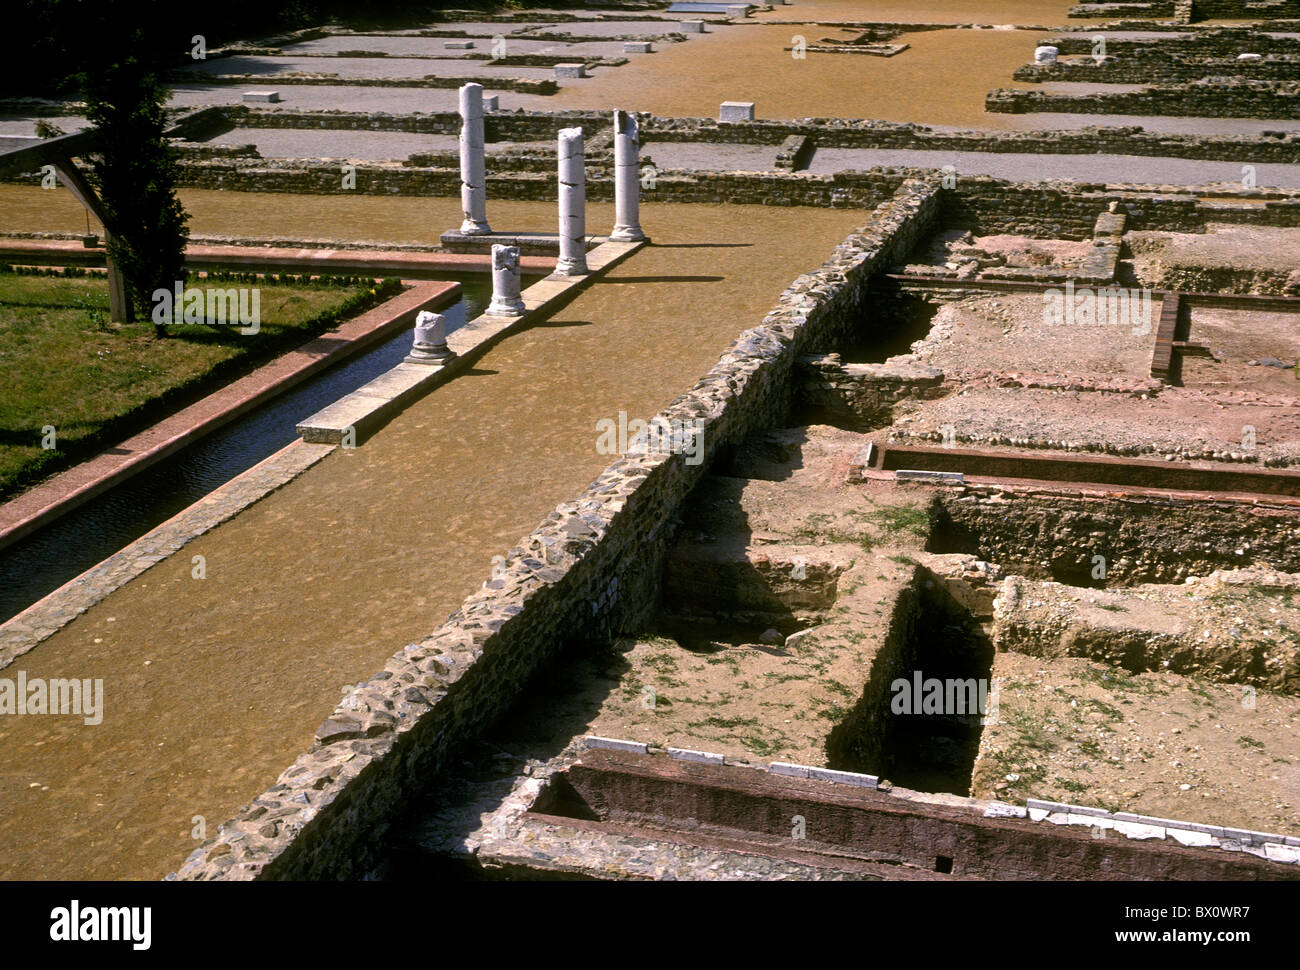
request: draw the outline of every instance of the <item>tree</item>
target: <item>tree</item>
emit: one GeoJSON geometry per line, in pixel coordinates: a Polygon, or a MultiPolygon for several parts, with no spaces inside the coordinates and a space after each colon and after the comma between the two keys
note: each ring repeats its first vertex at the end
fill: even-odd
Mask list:
{"type": "MultiPolygon", "coordinates": [[[[99,135],[98,148],[87,177],[98,194],[106,212],[108,253],[124,274],[130,299],[137,308],[147,312],[151,294],[160,287],[171,291],[175,282],[183,279],[188,218],[175,192],[179,169],[177,152],[163,135],[166,125],[165,104],[169,94],[159,73],[166,68],[143,28],[119,27],[122,42],[101,45],[101,53],[90,55],[78,77],[87,109],[85,115],[99,135]]],[[[165,336],[165,327],[156,326],[158,336],[165,336]]]]}

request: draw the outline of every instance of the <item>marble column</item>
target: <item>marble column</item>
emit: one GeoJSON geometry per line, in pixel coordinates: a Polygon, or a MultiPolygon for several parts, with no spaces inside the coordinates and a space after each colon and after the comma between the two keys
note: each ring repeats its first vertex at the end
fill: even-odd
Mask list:
{"type": "Polygon", "coordinates": [[[462,123],[459,142],[461,175],[461,192],[464,217],[460,232],[468,234],[485,234],[491,232],[486,216],[486,176],[482,86],[476,83],[467,83],[460,88],[459,107],[462,123]]]}
{"type": "Polygon", "coordinates": [[[444,362],[456,356],[446,343],[445,316],[427,311],[421,311],[417,316],[414,331],[414,337],[412,350],[405,359],[406,362],[435,364],[444,362]]]}
{"type": "Polygon", "coordinates": [[[495,244],[492,247],[492,272],[493,292],[491,301],[485,313],[494,316],[518,316],[523,314],[526,308],[521,296],[520,265],[520,251],[518,247],[495,244]]]}
{"type": "Polygon", "coordinates": [[[614,113],[615,138],[614,143],[616,220],[610,239],[622,241],[638,241],[645,238],[639,223],[639,132],[635,115],[617,109],[614,113]]]}
{"type": "Polygon", "coordinates": [[[582,128],[566,128],[559,131],[558,158],[559,198],[559,237],[560,252],[555,275],[561,276],[579,276],[588,274],[586,259],[584,138],[582,128]]]}

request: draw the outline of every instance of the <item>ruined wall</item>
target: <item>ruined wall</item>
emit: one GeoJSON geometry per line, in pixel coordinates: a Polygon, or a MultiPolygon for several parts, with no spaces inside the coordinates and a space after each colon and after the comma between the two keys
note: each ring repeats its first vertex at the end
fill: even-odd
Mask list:
{"type": "MultiPolygon", "coordinates": [[[[503,575],[469,598],[433,636],[394,655],[384,670],[349,694],[318,731],[314,747],[188,859],[178,876],[186,880],[356,878],[373,870],[380,836],[413,794],[429,783],[455,745],[475,736],[511,705],[532,673],[567,642],[607,639],[641,621],[657,599],[670,521],[709,466],[686,464],[683,453],[620,457],[574,502],[565,503],[506,556],[503,575]]],[[[819,270],[796,279],[761,325],[744,333],[729,347],[713,370],[660,414],[675,427],[702,418],[705,451],[716,459],[755,431],[779,422],[790,408],[795,358],[827,347],[848,332],[867,306],[867,282],[874,273],[898,261],[934,228],[939,204],[938,188],[911,181],[871,214],[866,226],[843,242],[819,270]]]]}
{"type": "Polygon", "coordinates": [[[1286,571],[1300,571],[1300,519],[1295,510],[1246,502],[1209,501],[1192,497],[1124,495],[1120,497],[1056,490],[1015,490],[969,485],[939,491],[931,513],[935,523],[931,552],[965,552],[1027,576],[1089,586],[1095,554],[1106,559],[1106,582],[1108,586],[1148,583],[1180,583],[1189,575],[1207,575],[1217,569],[1240,567],[1257,560],[1286,571]]]}
{"type": "Polygon", "coordinates": [[[1270,81],[1246,80],[1233,77],[1207,77],[1182,84],[1154,85],[1139,91],[1072,94],[1019,89],[995,89],[986,94],[985,109],[991,112],[1014,113],[1058,112],[1097,114],[1125,114],[1267,119],[1291,119],[1300,115],[1300,83],[1293,81],[1270,81]]]}
{"type": "MultiPolygon", "coordinates": [[[[1249,158],[1257,162],[1300,162],[1300,137],[1290,135],[1274,138],[1240,135],[1190,135],[1146,131],[1138,126],[1101,126],[1081,129],[994,132],[937,130],[915,124],[855,119],[804,119],[797,121],[762,120],[724,124],[710,118],[666,118],[637,114],[643,142],[695,142],[779,145],[792,136],[804,136],[817,146],[829,148],[896,149],[1075,154],[1114,153],[1219,160],[1249,158]]],[[[415,133],[456,135],[461,125],[457,112],[418,114],[300,111],[233,106],[221,108],[235,127],[397,131],[415,133]]],[[[581,127],[589,138],[611,127],[609,111],[571,111],[550,113],[518,111],[485,114],[486,141],[553,141],[562,127],[581,127]]]]}

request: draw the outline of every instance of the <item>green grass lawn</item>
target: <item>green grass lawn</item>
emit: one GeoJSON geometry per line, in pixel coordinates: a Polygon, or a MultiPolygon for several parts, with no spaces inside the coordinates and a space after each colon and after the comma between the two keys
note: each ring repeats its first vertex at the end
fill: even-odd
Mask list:
{"type": "Polygon", "coordinates": [[[401,287],[394,279],[379,286],[353,279],[342,285],[301,280],[192,279],[189,285],[260,289],[260,326],[256,334],[242,334],[238,326],[170,326],[167,339],[156,338],[151,319],[120,326],[109,322],[107,281],[102,277],[25,276],[0,271],[0,498],[5,498],[39,478],[66,467],[142,429],[266,361],[396,293],[401,287]],[[55,449],[42,448],[45,427],[54,426],[55,449]]]}

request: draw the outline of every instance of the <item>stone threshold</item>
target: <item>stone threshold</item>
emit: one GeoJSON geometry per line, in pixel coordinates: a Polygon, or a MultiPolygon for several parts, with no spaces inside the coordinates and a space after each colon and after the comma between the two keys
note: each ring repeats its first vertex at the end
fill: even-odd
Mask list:
{"type": "Polygon", "coordinates": [[[392,299],[319,335],[122,442],[33,487],[0,507],[0,549],[67,513],[142,470],[298,384],[314,374],[353,355],[399,329],[411,326],[418,311],[443,307],[460,296],[460,283],[414,282],[392,299]]]}
{"type": "Polygon", "coordinates": [[[465,370],[491,346],[521,325],[570,298],[600,275],[639,249],[645,241],[628,242],[606,241],[587,254],[588,275],[573,277],[549,276],[524,290],[521,294],[526,312],[517,316],[479,316],[447,336],[447,345],[457,355],[441,364],[403,362],[303,421],[296,429],[304,441],[315,443],[358,443],[416,400],[465,370]]]}

